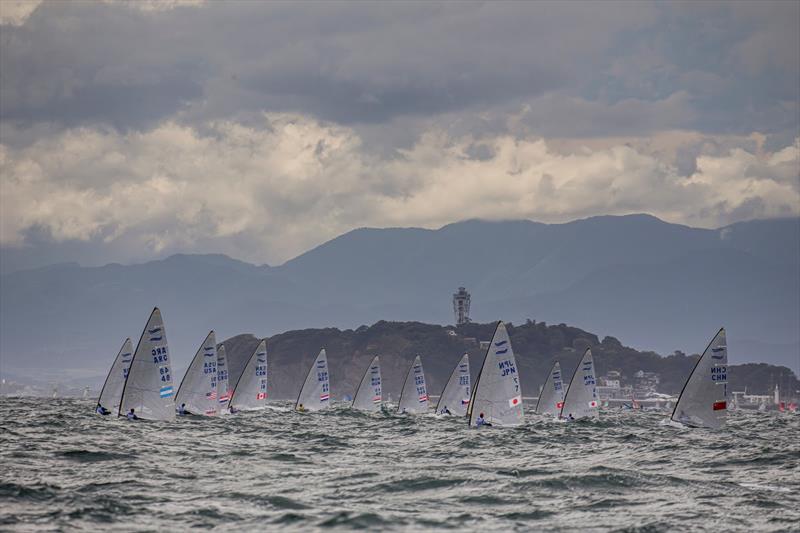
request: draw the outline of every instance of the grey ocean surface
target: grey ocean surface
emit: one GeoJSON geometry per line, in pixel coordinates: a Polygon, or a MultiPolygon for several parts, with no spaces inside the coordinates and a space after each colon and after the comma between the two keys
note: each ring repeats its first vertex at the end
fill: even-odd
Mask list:
{"type": "Polygon", "coordinates": [[[470,530],[612,530],[797,531],[800,526],[800,474],[798,470],[800,415],[734,412],[722,431],[688,430],[664,425],[664,414],[604,410],[600,422],[557,423],[528,414],[525,427],[468,429],[462,420],[426,416],[370,415],[339,408],[323,413],[294,413],[290,402],[277,402],[268,410],[214,419],[186,418],[171,422],[131,422],[92,414],[93,400],[2,398],[0,402],[0,530],[182,530],[194,527],[234,530],[298,530],[351,529],[428,530],[442,528],[470,530]]]}

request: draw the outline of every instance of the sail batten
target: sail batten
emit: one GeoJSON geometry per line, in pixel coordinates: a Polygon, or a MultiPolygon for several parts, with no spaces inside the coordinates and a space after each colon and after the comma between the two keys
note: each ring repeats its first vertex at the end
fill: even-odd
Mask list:
{"type": "Polygon", "coordinates": [[[382,402],[382,385],[379,356],[375,356],[367,368],[354,397],[353,402],[351,406],[356,409],[368,411],[376,411],[380,410],[382,402]]]}
{"type": "Polygon", "coordinates": [[[243,371],[233,389],[229,403],[229,407],[232,411],[237,410],[257,410],[265,407],[268,396],[268,357],[266,345],[266,339],[262,339],[244,367],[243,371]]]}
{"type": "Polygon", "coordinates": [[[171,420],[175,419],[174,394],[171,366],[171,354],[168,348],[166,333],[160,310],[155,307],[149,318],[132,358],[127,378],[123,390],[118,414],[123,417],[133,408],[138,418],[156,420],[171,420]]]}
{"type": "Polygon", "coordinates": [[[596,387],[595,369],[591,350],[587,348],[574,372],[564,397],[560,411],[559,416],[566,419],[571,415],[573,419],[588,418],[597,418],[599,414],[599,404],[596,387]]]}
{"type": "Polygon", "coordinates": [[[323,348],[313,362],[299,393],[295,406],[295,410],[301,407],[305,410],[314,411],[329,408],[331,404],[330,397],[330,379],[326,352],[323,348]]]}
{"type": "Polygon", "coordinates": [[[416,356],[408,372],[402,388],[398,408],[398,412],[403,413],[423,413],[428,411],[428,396],[423,367],[420,356],[416,356]]]}
{"type": "Polygon", "coordinates": [[[176,407],[184,405],[187,413],[198,415],[214,416],[218,413],[217,388],[217,361],[218,357],[216,345],[216,337],[213,329],[200,345],[182,380],[175,398],[176,407]]]}
{"type": "Polygon", "coordinates": [[[558,417],[564,402],[564,393],[563,380],[559,363],[557,360],[554,364],[540,393],[535,410],[536,414],[543,414],[558,417]]]}
{"type": "Polygon", "coordinates": [[[523,402],[519,376],[511,343],[504,322],[499,322],[489,346],[472,394],[468,411],[468,417],[469,425],[475,425],[477,419],[482,412],[486,422],[498,426],[518,426],[524,422],[523,402]]]}
{"type": "Polygon", "coordinates": [[[96,409],[101,407],[112,413],[118,413],[123,390],[133,355],[133,351],[131,339],[127,338],[120,349],[110,369],[98,399],[96,409]]]}
{"type": "Polygon", "coordinates": [[[702,427],[716,429],[723,425],[727,416],[727,352],[726,333],[723,327],[711,341],[696,363],[683,388],[671,416],[672,420],[691,427],[702,427]]]}
{"type": "Polygon", "coordinates": [[[469,360],[469,354],[465,353],[458,362],[454,368],[437,403],[436,410],[436,414],[450,414],[460,416],[466,415],[468,406],[470,401],[471,391],[469,360]]]}

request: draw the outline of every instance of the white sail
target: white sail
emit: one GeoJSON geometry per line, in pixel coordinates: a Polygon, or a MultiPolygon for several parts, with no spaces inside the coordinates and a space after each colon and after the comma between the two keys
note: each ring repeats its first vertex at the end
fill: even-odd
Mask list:
{"type": "Polygon", "coordinates": [[[217,399],[220,412],[221,413],[225,412],[230,399],[231,391],[229,381],[227,357],[224,344],[220,344],[217,349],[217,399]]]}
{"type": "Polygon", "coordinates": [[[253,410],[265,407],[268,394],[267,386],[268,382],[266,339],[262,339],[246,364],[242,373],[232,392],[229,406],[231,410],[253,410]]]}
{"type": "Polygon", "coordinates": [[[398,412],[403,413],[424,413],[428,411],[428,398],[423,366],[422,365],[420,356],[417,355],[407,375],[402,388],[398,408],[398,412]]]}
{"type": "Polygon", "coordinates": [[[523,424],[523,403],[519,376],[516,365],[513,351],[507,331],[502,321],[498,325],[486,354],[481,370],[478,375],[468,410],[468,421],[471,426],[476,425],[476,420],[482,412],[485,421],[493,425],[504,426],[516,426],[523,424]]]}
{"type": "Polygon", "coordinates": [[[179,409],[183,404],[188,413],[198,415],[215,416],[218,412],[217,389],[217,359],[216,338],[213,329],[200,346],[188,368],[175,397],[175,404],[179,409]]]}
{"type": "Polygon", "coordinates": [[[575,419],[591,417],[596,418],[599,414],[599,405],[596,386],[595,370],[591,350],[587,349],[584,354],[574,373],[566,393],[560,413],[560,417],[567,418],[571,415],[575,419]]]}
{"type": "Polygon", "coordinates": [[[554,417],[558,417],[564,402],[564,389],[560,366],[559,362],[555,362],[540,393],[535,411],[538,414],[550,415],[554,417]]]}
{"type": "Polygon", "coordinates": [[[672,420],[692,427],[718,428],[724,424],[727,414],[727,354],[726,333],[724,328],[717,333],[701,356],[687,380],[679,397],[672,415],[672,420]]]}
{"type": "Polygon", "coordinates": [[[368,367],[360,383],[355,395],[352,405],[352,408],[369,411],[376,411],[380,410],[382,402],[382,389],[379,356],[375,356],[368,367]]]}
{"type": "Polygon", "coordinates": [[[152,312],[134,353],[123,391],[119,411],[119,416],[124,416],[133,408],[138,418],[156,420],[175,420],[174,393],[170,357],[165,329],[160,310],[156,307],[152,312]]]}
{"type": "Polygon", "coordinates": [[[436,409],[436,414],[450,414],[465,417],[470,400],[471,390],[469,359],[469,355],[465,353],[454,368],[437,404],[436,409]]]}
{"type": "Polygon", "coordinates": [[[312,364],[300,391],[295,407],[298,410],[301,405],[304,410],[313,411],[329,408],[331,403],[330,400],[330,380],[327,358],[325,349],[322,349],[312,364]]]}
{"type": "Polygon", "coordinates": [[[123,389],[133,354],[132,343],[129,337],[124,342],[114,361],[105,381],[98,400],[97,408],[102,407],[111,413],[118,413],[123,389]]]}

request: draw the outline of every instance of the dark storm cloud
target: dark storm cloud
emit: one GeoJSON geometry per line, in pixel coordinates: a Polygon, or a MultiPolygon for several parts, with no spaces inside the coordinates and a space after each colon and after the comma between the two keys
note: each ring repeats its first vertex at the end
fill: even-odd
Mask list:
{"type": "MultiPolygon", "coordinates": [[[[763,131],[785,130],[796,116],[797,3],[700,5],[632,3],[415,3],[411,4],[215,2],[152,12],[121,4],[49,2],[40,5],[23,25],[2,27],[2,119],[18,122],[55,121],[66,125],[105,122],[120,128],[143,128],[170,116],[192,121],[246,116],[261,110],[301,112],[342,123],[381,123],[398,118],[460,112],[501,113],[511,105],[534,105],[538,97],[556,94],[561,103],[571,100],[587,113],[578,120],[602,124],[609,135],[653,127],[647,122],[664,107],[663,102],[682,94],[685,105],[668,126],[717,131],[735,131],[745,122],[763,131]]],[[[544,134],[569,134],[569,121],[542,109],[536,130],[544,134]]]]}

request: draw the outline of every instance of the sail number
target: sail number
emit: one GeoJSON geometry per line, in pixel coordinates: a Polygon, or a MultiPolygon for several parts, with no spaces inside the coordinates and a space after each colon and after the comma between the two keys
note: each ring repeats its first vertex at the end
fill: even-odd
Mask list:
{"type": "Polygon", "coordinates": [[[506,377],[504,376],[516,374],[516,369],[513,363],[509,360],[506,360],[498,363],[499,368],[501,372],[501,377],[506,377]]]}

